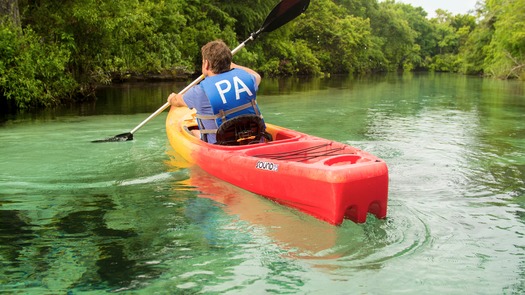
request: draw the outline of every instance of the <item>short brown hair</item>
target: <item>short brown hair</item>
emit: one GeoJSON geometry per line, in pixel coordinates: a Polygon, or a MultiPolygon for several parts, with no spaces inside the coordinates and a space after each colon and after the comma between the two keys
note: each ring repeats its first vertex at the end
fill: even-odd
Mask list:
{"type": "Polygon", "coordinates": [[[231,51],[227,45],[221,40],[216,40],[208,43],[201,48],[202,60],[208,60],[210,66],[210,70],[214,73],[218,74],[230,70],[232,60],[232,56],[231,51]]]}

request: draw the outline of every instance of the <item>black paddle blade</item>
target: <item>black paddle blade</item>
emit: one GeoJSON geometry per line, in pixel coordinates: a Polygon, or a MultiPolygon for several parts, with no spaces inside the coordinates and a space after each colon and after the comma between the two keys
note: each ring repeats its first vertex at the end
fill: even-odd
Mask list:
{"type": "Polygon", "coordinates": [[[129,132],[127,133],[125,133],[119,134],[115,136],[100,140],[96,140],[90,141],[94,143],[111,142],[128,141],[133,140],[133,134],[129,132]]]}
{"type": "Polygon", "coordinates": [[[270,32],[280,27],[285,24],[294,19],[305,11],[308,7],[310,0],[282,0],[270,13],[265,20],[261,28],[257,32],[252,35],[254,38],[259,34],[263,32],[270,32]]]}

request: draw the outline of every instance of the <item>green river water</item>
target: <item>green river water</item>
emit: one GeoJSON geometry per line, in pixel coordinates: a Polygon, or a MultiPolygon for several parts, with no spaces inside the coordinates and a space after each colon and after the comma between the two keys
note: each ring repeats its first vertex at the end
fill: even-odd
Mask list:
{"type": "Polygon", "coordinates": [[[95,103],[6,117],[0,120],[0,294],[100,294],[110,292],[126,294],[525,294],[525,82],[502,81],[445,74],[407,74],[358,78],[263,80],[258,101],[267,122],[352,145],[381,157],[388,163],[390,177],[388,217],[383,221],[370,216],[364,225],[347,221],[336,227],[227,184],[179,161],[170,148],[164,129],[166,113],[160,115],[137,132],[133,141],[101,144],[89,142],[129,131],[162,105],[170,92],[182,89],[185,83],[127,84],[101,89],[95,103]]]}

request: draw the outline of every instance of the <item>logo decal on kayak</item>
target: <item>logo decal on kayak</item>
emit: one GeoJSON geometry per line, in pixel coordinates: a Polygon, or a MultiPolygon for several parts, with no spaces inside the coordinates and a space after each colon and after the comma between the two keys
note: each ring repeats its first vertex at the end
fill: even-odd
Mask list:
{"type": "Polygon", "coordinates": [[[271,162],[258,161],[256,164],[256,168],[258,169],[272,171],[277,172],[278,170],[278,164],[275,164],[271,162]]]}

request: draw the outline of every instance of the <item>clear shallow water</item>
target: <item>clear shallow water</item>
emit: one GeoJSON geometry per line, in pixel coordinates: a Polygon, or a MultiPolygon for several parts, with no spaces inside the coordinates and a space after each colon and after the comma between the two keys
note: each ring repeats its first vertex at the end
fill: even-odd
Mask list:
{"type": "Polygon", "coordinates": [[[97,103],[8,118],[0,128],[0,292],[36,294],[93,294],[111,291],[138,294],[239,294],[252,293],[297,294],[396,293],[419,294],[520,294],[525,292],[525,84],[514,81],[497,81],[451,75],[406,75],[353,79],[263,81],[259,103],[267,121],[304,132],[348,143],[377,155],[387,161],[390,170],[389,211],[387,220],[378,220],[369,215],[367,223],[359,225],[347,221],[337,228],[234,187],[180,161],[171,151],[164,132],[164,114],[153,120],[135,134],[135,140],[130,142],[95,144],[88,142],[129,131],[163,103],[169,92],[185,87],[178,84],[148,84],[122,85],[101,91],[97,103]]]}

